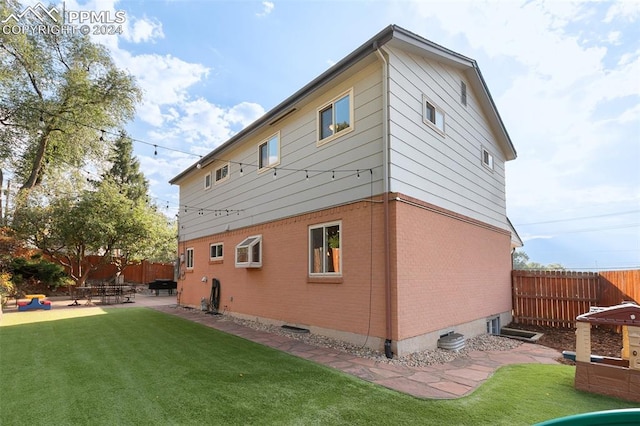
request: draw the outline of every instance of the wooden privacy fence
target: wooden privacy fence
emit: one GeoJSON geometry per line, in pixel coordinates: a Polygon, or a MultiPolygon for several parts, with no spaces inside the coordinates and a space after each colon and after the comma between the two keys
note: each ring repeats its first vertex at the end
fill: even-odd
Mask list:
{"type": "MultiPolygon", "coordinates": [[[[157,279],[174,279],[174,263],[155,263],[144,260],[137,264],[128,265],[122,273],[125,282],[137,284],[146,284],[157,279]]],[[[100,280],[105,281],[112,280],[115,276],[118,268],[112,264],[104,264],[97,267],[97,269],[90,271],[88,280],[100,280]]],[[[100,256],[86,256],[85,261],[86,264],[98,265],[100,261],[100,256]]]]}
{"type": "Polygon", "coordinates": [[[624,301],[640,301],[640,270],[616,271],[609,271],[597,273],[587,272],[555,271],[523,270],[513,270],[512,275],[513,317],[514,323],[549,326],[564,328],[573,328],[575,324],[575,319],[578,315],[589,312],[591,306],[610,306],[618,304],[624,301]]]}

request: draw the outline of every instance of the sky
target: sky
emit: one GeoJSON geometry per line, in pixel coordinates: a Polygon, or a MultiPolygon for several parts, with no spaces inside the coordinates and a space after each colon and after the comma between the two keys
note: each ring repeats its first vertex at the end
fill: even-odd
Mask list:
{"type": "Polygon", "coordinates": [[[531,260],[542,264],[559,263],[572,270],[598,270],[640,268],[640,0],[611,2],[527,1],[222,1],[166,0],[162,1],[66,0],[65,10],[125,11],[121,34],[93,37],[108,47],[117,65],[134,75],[145,94],[134,119],[127,127],[155,202],[170,215],[178,211],[178,187],[167,184],[170,179],[333,65],[391,23],[397,25],[477,61],[519,157],[507,164],[507,214],[525,244],[523,248],[531,260]]]}

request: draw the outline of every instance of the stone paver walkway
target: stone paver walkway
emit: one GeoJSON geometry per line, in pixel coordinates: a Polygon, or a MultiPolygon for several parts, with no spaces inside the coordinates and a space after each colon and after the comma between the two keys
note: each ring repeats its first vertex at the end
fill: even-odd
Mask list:
{"type": "Polygon", "coordinates": [[[223,321],[221,316],[209,315],[197,310],[184,309],[166,305],[151,307],[162,312],[181,317],[291,354],[321,364],[334,368],[368,381],[405,393],[422,398],[449,399],[462,397],[471,393],[500,367],[508,364],[531,363],[555,364],[561,355],[558,351],[540,345],[525,343],[510,351],[480,351],[472,352],[466,357],[458,358],[448,363],[423,367],[407,367],[388,364],[358,357],[333,349],[314,346],[283,336],[253,329],[228,321],[223,321]]]}

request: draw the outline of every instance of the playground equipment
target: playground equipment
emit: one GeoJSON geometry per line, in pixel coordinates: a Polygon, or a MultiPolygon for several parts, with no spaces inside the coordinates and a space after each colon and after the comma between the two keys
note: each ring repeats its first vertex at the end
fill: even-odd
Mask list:
{"type": "Polygon", "coordinates": [[[576,318],[576,348],[575,359],[576,363],[575,384],[576,389],[615,397],[640,403],[640,306],[633,303],[624,303],[619,305],[603,308],[595,308],[591,312],[580,315],[576,318]],[[591,324],[596,325],[613,325],[622,327],[623,349],[620,358],[608,357],[591,358],[591,324]]]}
{"type": "Polygon", "coordinates": [[[51,301],[45,300],[46,296],[41,294],[31,294],[24,297],[31,300],[28,302],[22,301],[18,302],[18,311],[24,311],[40,309],[47,310],[51,310],[51,301]]]}

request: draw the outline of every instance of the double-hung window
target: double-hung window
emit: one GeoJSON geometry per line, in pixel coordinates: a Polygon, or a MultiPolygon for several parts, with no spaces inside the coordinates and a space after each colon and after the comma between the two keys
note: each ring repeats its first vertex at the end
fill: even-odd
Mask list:
{"type": "Polygon", "coordinates": [[[223,243],[216,243],[210,245],[210,260],[213,261],[222,260],[223,258],[223,243]]]}
{"type": "Polygon", "coordinates": [[[228,163],[220,167],[215,170],[215,183],[217,184],[229,178],[229,165],[228,163]]]}
{"type": "Polygon", "coordinates": [[[278,165],[280,162],[280,133],[278,132],[270,137],[265,141],[259,145],[258,152],[259,157],[258,160],[259,165],[258,169],[260,170],[272,167],[278,165]]]}
{"type": "Polygon", "coordinates": [[[493,156],[486,148],[482,147],[482,151],[481,158],[483,166],[487,168],[492,171],[494,170],[494,160],[493,156]]]}
{"type": "Polygon", "coordinates": [[[443,135],[445,132],[445,115],[444,111],[440,108],[430,99],[423,95],[423,121],[431,127],[443,135]]]}
{"type": "Polygon", "coordinates": [[[352,89],[340,95],[318,109],[318,146],[336,138],[341,135],[353,130],[353,90],[352,89]]]}
{"type": "Polygon", "coordinates": [[[194,249],[192,248],[187,248],[186,251],[186,257],[185,262],[187,270],[188,269],[193,269],[194,267],[194,249]]]}
{"type": "Polygon", "coordinates": [[[262,235],[257,235],[248,237],[236,246],[235,266],[238,268],[244,267],[245,268],[258,268],[262,266],[262,235]]]}
{"type": "Polygon", "coordinates": [[[335,275],[340,274],[342,261],[341,248],[341,222],[333,222],[309,227],[309,275],[335,275]]]}

